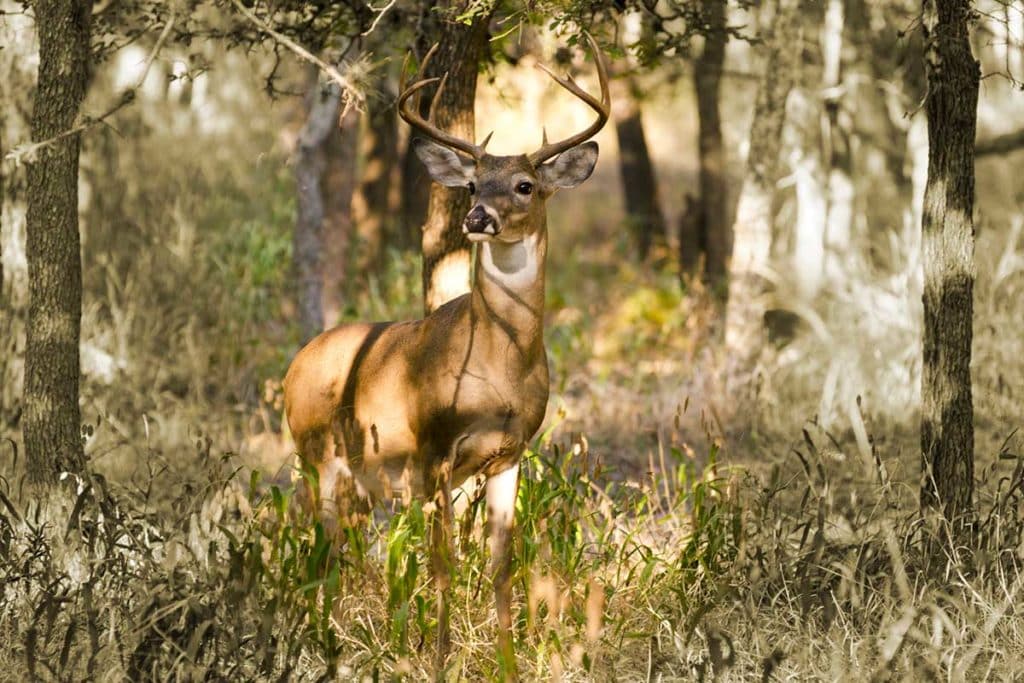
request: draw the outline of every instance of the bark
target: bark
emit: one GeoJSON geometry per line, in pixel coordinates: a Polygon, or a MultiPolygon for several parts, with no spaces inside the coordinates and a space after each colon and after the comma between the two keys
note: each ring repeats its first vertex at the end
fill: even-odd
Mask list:
{"type": "Polygon", "coordinates": [[[659,204],[659,195],[655,176],[645,136],[639,103],[636,97],[633,82],[627,82],[628,92],[621,93],[614,108],[615,126],[618,140],[620,169],[627,223],[633,236],[639,258],[645,260],[653,247],[663,247],[667,244],[665,219],[659,204]]]}
{"type": "Polygon", "coordinates": [[[322,270],[324,245],[323,224],[326,210],[322,190],[322,179],[327,168],[326,143],[333,131],[337,126],[341,103],[340,92],[336,85],[323,86],[315,81],[310,97],[309,113],[296,142],[295,174],[297,194],[297,217],[293,240],[293,263],[296,275],[299,322],[302,341],[307,341],[324,329],[322,270]]]}
{"type": "Polygon", "coordinates": [[[702,18],[707,31],[702,52],[696,61],[694,78],[699,122],[698,148],[699,154],[699,195],[698,232],[705,256],[705,277],[712,283],[725,276],[731,239],[727,216],[728,208],[725,156],[722,138],[719,104],[719,93],[727,39],[726,26],[726,0],[701,0],[702,18]]]}
{"type": "Polygon", "coordinates": [[[323,239],[323,258],[321,266],[323,323],[325,328],[334,327],[340,322],[345,285],[349,273],[353,223],[352,205],[356,186],[356,169],[360,118],[357,111],[353,110],[348,112],[338,125],[334,125],[324,144],[325,163],[320,185],[324,210],[322,231],[323,239]]]}
{"type": "Polygon", "coordinates": [[[358,189],[353,199],[352,209],[360,242],[357,264],[360,273],[381,267],[385,243],[405,248],[411,247],[410,241],[402,238],[408,235],[394,229],[393,208],[390,203],[392,186],[391,177],[398,160],[397,133],[397,116],[394,93],[390,91],[390,86],[385,83],[384,96],[368,103],[364,126],[361,131],[360,152],[363,162],[358,189]]]}
{"type": "MultiPolygon", "coordinates": [[[[447,188],[433,182],[430,187],[429,201],[422,236],[424,306],[428,314],[447,301],[469,291],[470,255],[469,243],[462,234],[461,224],[470,207],[470,196],[464,188],[447,188]]],[[[435,122],[440,128],[470,141],[475,138],[474,103],[478,69],[487,45],[488,14],[478,15],[469,26],[456,22],[446,22],[441,26],[438,50],[431,62],[427,77],[438,77],[448,73],[447,84],[434,112],[435,122]]]]}
{"type": "Polygon", "coordinates": [[[800,56],[799,0],[776,0],[768,6],[773,12],[766,30],[764,72],[759,86],[750,136],[750,148],[746,173],[740,195],[734,229],[735,238],[730,268],[730,280],[727,305],[725,338],[730,367],[729,377],[741,384],[748,381],[764,344],[765,295],[769,285],[761,274],[770,257],[772,232],[772,202],[778,175],[778,161],[788,96],[794,84],[800,56]]]}
{"type": "Polygon", "coordinates": [[[922,224],[924,259],[924,325],[922,383],[922,508],[941,508],[946,518],[960,525],[972,512],[974,442],[970,363],[971,359],[974,269],[973,254],[974,153],[980,69],[971,52],[968,27],[972,10],[969,0],[923,0],[923,21],[928,94],[925,105],[928,125],[929,156],[922,224]]]}
{"type": "MultiPolygon", "coordinates": [[[[79,392],[79,349],[82,297],[80,242],[78,219],[78,174],[80,133],[44,146],[28,167],[26,242],[29,288],[25,370],[23,430],[29,481],[40,486],[56,485],[62,472],[85,473],[85,461],[80,429],[79,392]]],[[[31,120],[32,140],[39,142],[51,139],[73,127],[89,84],[91,0],[37,0],[34,5],[39,42],[39,73],[31,120]]]]}

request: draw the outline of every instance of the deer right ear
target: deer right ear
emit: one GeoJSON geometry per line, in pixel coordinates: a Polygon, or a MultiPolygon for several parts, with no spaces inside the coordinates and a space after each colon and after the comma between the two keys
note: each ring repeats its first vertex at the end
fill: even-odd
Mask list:
{"type": "Polygon", "coordinates": [[[475,163],[461,158],[453,151],[445,147],[418,137],[413,142],[413,148],[420,159],[426,167],[428,172],[432,179],[442,185],[449,187],[464,187],[474,178],[475,163]]]}
{"type": "Polygon", "coordinates": [[[598,156],[598,146],[596,142],[590,141],[578,145],[562,153],[552,161],[541,165],[537,170],[540,178],[549,193],[561,188],[574,188],[589,178],[595,167],[598,156]]]}

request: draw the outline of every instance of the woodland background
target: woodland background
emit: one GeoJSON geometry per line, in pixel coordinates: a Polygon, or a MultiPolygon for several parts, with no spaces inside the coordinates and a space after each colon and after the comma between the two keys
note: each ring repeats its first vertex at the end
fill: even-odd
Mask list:
{"type": "MultiPolygon", "coordinates": [[[[594,178],[550,201],[546,339],[552,378],[548,417],[527,458],[517,517],[523,536],[516,548],[517,653],[523,678],[582,680],[1012,678],[1024,666],[1022,461],[1024,290],[1024,4],[1017,0],[890,2],[824,0],[469,3],[153,0],[0,2],[0,132],[2,232],[0,550],[0,665],[14,680],[429,678],[433,622],[421,509],[378,516],[363,542],[332,558],[320,533],[290,507],[292,448],[282,428],[280,377],[304,340],[339,321],[419,318],[437,285],[442,254],[422,251],[424,222],[446,233],[445,252],[469,249],[456,232],[469,200],[454,190],[427,215],[429,186],[393,108],[403,59],[442,39],[452,78],[441,121],[478,140],[494,129],[490,153],[521,153],[537,145],[544,124],[553,138],[583,128],[592,116],[532,65],[572,72],[593,91],[593,59],[575,46],[584,28],[598,38],[613,75],[613,119],[597,137],[602,152],[594,178]],[[28,331],[52,310],[69,321],[58,344],[32,347],[28,331]],[[63,61],[77,87],[46,85],[46,59],[63,61]],[[57,52],[39,51],[45,30],[57,52]]],[[[473,507],[463,515],[454,615],[454,681],[495,677],[491,592],[480,585],[485,547],[473,507]]]]}

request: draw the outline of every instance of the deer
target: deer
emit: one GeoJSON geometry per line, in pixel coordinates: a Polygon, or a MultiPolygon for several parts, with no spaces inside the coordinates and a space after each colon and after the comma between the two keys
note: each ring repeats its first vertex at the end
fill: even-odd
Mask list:
{"type": "Polygon", "coordinates": [[[610,118],[608,75],[595,41],[586,35],[597,66],[600,100],[582,89],[569,74],[563,78],[541,65],[547,74],[597,114],[588,128],[561,141],[549,142],[544,130],[541,147],[531,154],[496,156],[485,152],[491,134],[478,145],[445,132],[435,125],[433,112],[447,78],[420,78],[433,51],[425,57],[412,84],[402,84],[397,103],[400,115],[418,135],[412,146],[434,182],[469,192],[473,203],[461,227],[466,238],[477,245],[472,291],[445,303],[420,321],[343,324],[318,335],[296,354],[283,381],[286,417],[302,466],[316,472],[306,480],[306,496],[326,527],[337,530],[381,499],[422,500],[430,511],[429,545],[437,612],[437,667],[442,672],[450,647],[448,592],[452,557],[452,491],[471,477],[483,477],[490,562],[498,625],[497,646],[500,666],[509,680],[516,678],[511,616],[511,548],[521,457],[545,417],[549,393],[549,371],[543,339],[547,242],[546,201],[559,190],[576,187],[591,176],[598,158],[598,144],[590,140],[610,118]],[[440,81],[425,120],[417,106],[423,88],[440,81]]]}

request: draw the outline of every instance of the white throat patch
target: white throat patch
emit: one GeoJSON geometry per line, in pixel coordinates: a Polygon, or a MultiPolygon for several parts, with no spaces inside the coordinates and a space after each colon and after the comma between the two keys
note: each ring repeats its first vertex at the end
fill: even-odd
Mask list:
{"type": "Polygon", "coordinates": [[[481,264],[487,274],[499,282],[512,289],[522,289],[532,284],[538,278],[539,260],[537,252],[537,236],[530,236],[519,242],[508,244],[495,241],[481,243],[481,264]]]}

